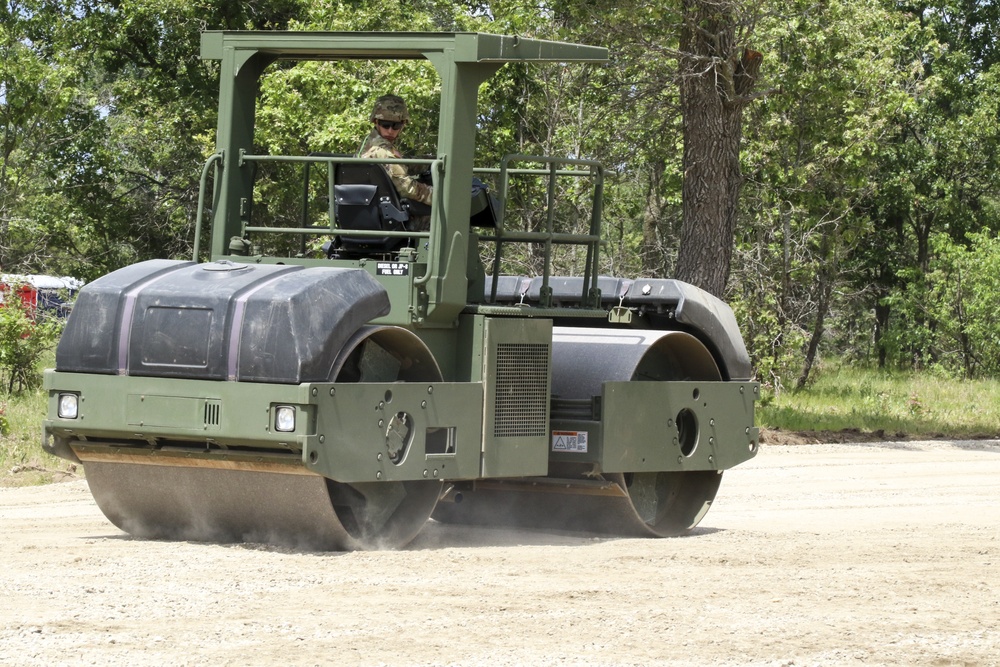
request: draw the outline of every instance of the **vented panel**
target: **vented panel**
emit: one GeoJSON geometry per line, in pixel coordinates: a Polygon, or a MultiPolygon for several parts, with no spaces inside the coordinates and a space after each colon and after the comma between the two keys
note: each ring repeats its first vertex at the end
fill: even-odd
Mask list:
{"type": "Polygon", "coordinates": [[[534,343],[499,343],[497,347],[497,357],[495,382],[494,437],[533,437],[546,436],[548,405],[549,345],[534,343]]]}
{"type": "Polygon", "coordinates": [[[217,401],[206,401],[205,406],[204,420],[206,427],[218,427],[220,423],[221,402],[217,401]]]}

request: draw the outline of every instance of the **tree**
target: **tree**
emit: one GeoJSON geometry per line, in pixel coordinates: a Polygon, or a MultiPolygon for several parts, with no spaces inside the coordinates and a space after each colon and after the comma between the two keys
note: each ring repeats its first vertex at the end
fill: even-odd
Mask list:
{"type": "Polygon", "coordinates": [[[934,359],[923,359],[920,346],[901,348],[891,332],[897,327],[933,328],[938,324],[931,318],[894,322],[893,308],[901,293],[914,291],[911,283],[922,281],[934,262],[932,239],[939,233],[947,233],[954,242],[966,243],[967,234],[999,228],[996,193],[1000,183],[1000,129],[996,122],[1000,109],[997,101],[1000,54],[991,36],[1000,28],[1000,10],[991,3],[949,0],[896,6],[896,12],[918,26],[909,43],[914,84],[911,104],[901,116],[881,151],[882,166],[875,179],[880,185],[863,204],[874,223],[872,250],[859,249],[857,281],[873,285],[876,292],[874,331],[878,364],[925,365],[934,359]]]}
{"type": "Polygon", "coordinates": [[[682,113],[684,121],[684,175],[683,196],[684,216],[675,277],[701,287],[718,296],[723,295],[729,276],[739,198],[743,180],[740,166],[743,112],[750,100],[764,55],[745,46],[755,22],[755,16],[745,3],[727,0],[683,0],[683,19],[679,51],[679,71],[682,113]]]}
{"type": "Polygon", "coordinates": [[[801,386],[808,381],[826,336],[831,311],[854,312],[870,308],[872,291],[855,280],[856,254],[872,247],[872,222],[863,206],[876,189],[884,158],[884,150],[899,121],[913,105],[914,83],[909,45],[921,30],[906,18],[883,8],[880,0],[791,2],[764,16],[757,27],[758,38],[775,57],[761,84],[775,91],[753,107],[749,115],[744,165],[748,178],[743,205],[745,223],[736,256],[734,297],[748,300],[744,307],[755,314],[745,325],[759,372],[777,388],[786,383],[801,386]]]}
{"type": "Polygon", "coordinates": [[[70,133],[63,150],[43,153],[47,179],[65,201],[60,213],[62,234],[48,245],[54,252],[48,263],[52,269],[90,279],[130,263],[154,257],[190,258],[200,170],[213,142],[217,88],[214,65],[200,61],[199,45],[201,29],[283,28],[298,9],[298,0],[274,0],[270,2],[183,2],[179,0],[68,0],[56,23],[72,37],[62,44],[60,53],[79,55],[82,80],[74,113],[63,115],[63,123],[80,129],[70,133]]]}
{"type": "Polygon", "coordinates": [[[93,120],[83,91],[86,75],[86,58],[76,50],[72,28],[63,18],[70,6],[57,0],[25,0],[0,3],[0,264],[6,272],[30,272],[39,270],[50,262],[52,253],[59,247],[58,240],[69,226],[64,214],[66,207],[65,193],[50,180],[53,156],[77,154],[74,148],[88,143],[93,120]]]}

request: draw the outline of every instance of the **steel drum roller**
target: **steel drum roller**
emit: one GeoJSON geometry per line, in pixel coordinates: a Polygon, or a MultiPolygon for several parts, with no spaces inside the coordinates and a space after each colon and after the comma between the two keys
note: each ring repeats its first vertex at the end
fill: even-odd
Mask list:
{"type": "MultiPolygon", "coordinates": [[[[579,484],[541,484],[531,481],[483,482],[460,494],[460,502],[440,503],[433,518],[447,522],[524,526],[534,528],[575,530],[638,536],[670,536],[682,534],[695,527],[708,510],[721,482],[721,472],[713,470],[674,472],[605,473],[595,477],[593,470],[577,472],[579,484]]],[[[604,381],[721,381],[719,369],[705,345],[692,335],[675,331],[631,331],[556,327],[553,332],[553,397],[582,400],[601,395],[604,381]]],[[[560,468],[557,476],[562,480],[575,473],[560,468]]],[[[640,415],[640,418],[657,418],[661,415],[640,415]]]]}
{"type": "MultiPolygon", "coordinates": [[[[81,452],[88,482],[99,507],[116,526],[133,535],[150,538],[214,541],[260,541],[314,549],[396,548],[407,543],[418,533],[432,512],[441,491],[440,481],[386,482],[375,484],[342,484],[311,473],[301,467],[273,464],[234,464],[230,462],[163,457],[89,457],[81,452]]],[[[442,375],[431,353],[417,336],[401,328],[365,326],[349,340],[333,365],[332,380],[340,382],[439,381],[442,375]]]]}

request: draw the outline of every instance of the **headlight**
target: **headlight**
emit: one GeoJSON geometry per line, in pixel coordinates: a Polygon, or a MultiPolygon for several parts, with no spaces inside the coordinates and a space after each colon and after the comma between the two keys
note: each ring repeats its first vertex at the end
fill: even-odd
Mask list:
{"type": "Polygon", "coordinates": [[[274,427],[276,431],[283,432],[290,432],[295,430],[296,422],[296,411],[294,407],[290,406],[276,406],[275,413],[274,427]]]}
{"type": "Polygon", "coordinates": [[[76,419],[78,416],[78,410],[79,396],[74,393],[61,393],[58,399],[58,416],[63,419],[76,419]]]}

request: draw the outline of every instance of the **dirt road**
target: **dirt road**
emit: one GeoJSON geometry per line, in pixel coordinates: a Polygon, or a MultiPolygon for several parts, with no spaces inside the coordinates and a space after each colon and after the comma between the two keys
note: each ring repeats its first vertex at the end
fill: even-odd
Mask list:
{"type": "Polygon", "coordinates": [[[467,665],[929,665],[1000,665],[1000,441],[858,445],[765,446],[755,461],[727,473],[716,505],[692,536],[665,540],[619,540],[577,535],[461,529],[431,523],[406,551],[318,554],[264,546],[150,542],[128,538],[104,520],[82,482],[0,491],[0,664],[7,665],[467,665]]]}

